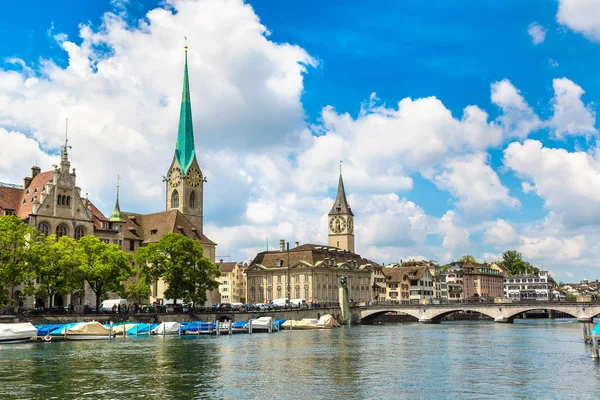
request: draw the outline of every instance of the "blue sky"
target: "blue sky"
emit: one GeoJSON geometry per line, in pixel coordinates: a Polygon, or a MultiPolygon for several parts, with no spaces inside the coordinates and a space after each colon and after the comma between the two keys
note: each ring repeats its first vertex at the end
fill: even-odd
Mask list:
{"type": "Polygon", "coordinates": [[[599,160],[597,155],[595,110],[600,84],[596,70],[600,40],[600,7],[589,0],[558,0],[486,2],[408,1],[345,2],[219,1],[93,1],[62,0],[6,3],[0,18],[0,113],[0,138],[5,143],[0,171],[0,181],[19,182],[34,161],[48,168],[61,141],[60,125],[66,115],[74,120],[73,163],[78,165],[80,184],[105,213],[112,209],[116,173],[124,176],[123,209],[148,213],[164,209],[164,189],[160,180],[172,158],[182,66],[179,49],[183,35],[190,37],[190,68],[193,111],[200,164],[209,178],[205,195],[206,233],[233,259],[246,260],[263,247],[265,238],[318,243],[326,240],[325,216],[335,191],[337,164],[343,158],[345,183],[357,218],[357,251],[382,263],[413,257],[433,257],[444,263],[469,252],[482,261],[495,259],[507,248],[519,249],[531,262],[550,268],[560,281],[599,275],[596,226],[600,223],[599,160]]]}

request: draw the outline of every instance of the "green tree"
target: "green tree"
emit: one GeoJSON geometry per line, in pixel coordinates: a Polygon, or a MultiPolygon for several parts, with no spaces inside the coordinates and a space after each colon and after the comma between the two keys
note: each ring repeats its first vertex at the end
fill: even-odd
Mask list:
{"type": "Polygon", "coordinates": [[[508,269],[510,275],[527,274],[539,272],[539,269],[534,266],[528,262],[522,259],[522,254],[514,250],[507,250],[502,254],[503,260],[497,263],[508,269]]]}
{"type": "Polygon", "coordinates": [[[567,301],[571,302],[575,302],[577,301],[577,297],[576,295],[572,293],[568,293],[567,296],[567,301]]]}
{"type": "Polygon", "coordinates": [[[128,284],[124,293],[125,297],[130,300],[134,303],[140,304],[144,304],[148,299],[151,293],[150,286],[146,283],[144,279],[143,279],[136,283],[132,283],[128,284]]]}
{"type": "Polygon", "coordinates": [[[178,233],[170,233],[165,235],[157,242],[139,248],[136,254],[136,263],[141,266],[142,276],[150,282],[154,282],[161,277],[167,285],[165,292],[165,298],[172,299],[176,303],[178,299],[196,304],[205,303],[207,291],[217,288],[218,282],[214,279],[221,275],[216,266],[203,255],[203,248],[198,242],[178,233]]]}
{"type": "Polygon", "coordinates": [[[123,282],[132,275],[132,269],[130,263],[132,256],[124,252],[115,244],[107,244],[92,236],[84,236],[78,242],[82,252],[84,261],[80,266],[79,270],[83,279],[90,287],[95,294],[96,298],[96,310],[99,310],[100,300],[108,291],[117,292],[124,291],[123,282]]]}
{"type": "Polygon", "coordinates": [[[465,255],[463,256],[457,260],[457,262],[464,263],[470,263],[474,264],[478,262],[476,260],[472,255],[465,255]]]}
{"type": "Polygon", "coordinates": [[[10,301],[14,305],[14,293],[15,287],[27,281],[31,274],[29,267],[29,259],[32,253],[29,249],[31,241],[37,235],[37,231],[15,216],[4,216],[0,218],[0,304],[5,304],[10,301]]]}
{"type": "Polygon", "coordinates": [[[38,297],[50,299],[49,306],[52,307],[55,294],[65,294],[70,293],[74,290],[83,286],[83,282],[81,278],[79,267],[86,262],[81,249],[78,244],[74,239],[64,236],[57,240],[54,234],[47,237],[40,235],[30,248],[31,254],[30,258],[32,270],[39,284],[30,291],[38,297]]]}

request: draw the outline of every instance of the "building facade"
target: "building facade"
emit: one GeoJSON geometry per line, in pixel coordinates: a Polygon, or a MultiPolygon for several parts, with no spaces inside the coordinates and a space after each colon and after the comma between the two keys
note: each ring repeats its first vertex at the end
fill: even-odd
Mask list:
{"type": "Polygon", "coordinates": [[[217,266],[222,275],[218,278],[219,284],[219,292],[222,303],[246,303],[246,278],[245,271],[248,266],[238,262],[225,262],[221,259],[217,266]]]}
{"type": "Polygon", "coordinates": [[[548,271],[539,271],[538,273],[523,275],[514,275],[506,278],[504,284],[504,297],[517,301],[529,300],[542,301],[548,301],[553,299],[553,289],[550,275],[548,271]]]}
{"type": "Polygon", "coordinates": [[[504,297],[504,273],[497,269],[485,264],[473,263],[468,263],[463,266],[463,283],[464,297],[467,299],[491,299],[504,297]]]}

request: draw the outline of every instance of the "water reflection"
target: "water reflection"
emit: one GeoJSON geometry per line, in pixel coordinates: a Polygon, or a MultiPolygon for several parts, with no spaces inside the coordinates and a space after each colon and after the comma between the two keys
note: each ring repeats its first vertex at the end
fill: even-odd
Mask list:
{"type": "Polygon", "coordinates": [[[511,325],[476,322],[434,325],[406,324],[344,328],[335,330],[282,332],[274,334],[237,335],[216,337],[150,338],[120,338],[114,341],[38,343],[0,346],[0,392],[10,398],[33,398],[56,399],[75,398],[164,399],[187,398],[299,398],[308,400],[342,398],[507,398],[567,398],[577,392],[581,398],[593,398],[600,383],[600,365],[592,362],[589,350],[582,342],[580,324],[529,320],[511,325]]]}

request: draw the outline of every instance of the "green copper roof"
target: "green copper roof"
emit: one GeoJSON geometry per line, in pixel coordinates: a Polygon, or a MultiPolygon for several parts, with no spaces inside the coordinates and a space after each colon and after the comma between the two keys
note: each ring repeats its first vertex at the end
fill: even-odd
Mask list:
{"type": "Polygon", "coordinates": [[[110,221],[115,222],[123,222],[124,220],[123,214],[121,212],[119,204],[119,185],[117,185],[117,194],[116,203],[115,207],[110,216],[110,221]]]}
{"type": "Polygon", "coordinates": [[[180,115],[176,148],[175,153],[176,158],[184,176],[185,176],[195,156],[195,150],[193,129],[190,94],[188,74],[187,49],[185,50],[185,63],[183,87],[180,115]]]}

